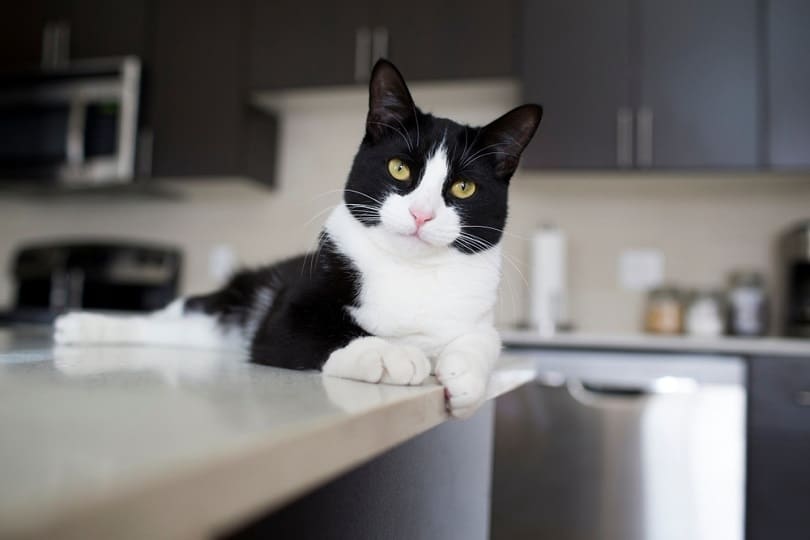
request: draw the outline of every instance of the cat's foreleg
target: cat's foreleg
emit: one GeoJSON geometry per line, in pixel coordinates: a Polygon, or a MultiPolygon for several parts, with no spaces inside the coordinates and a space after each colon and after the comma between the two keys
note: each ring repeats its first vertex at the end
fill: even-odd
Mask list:
{"type": "Polygon", "coordinates": [[[356,338],[344,347],[332,352],[323,366],[322,371],[326,375],[369,382],[402,385],[419,385],[430,375],[431,369],[430,361],[422,350],[416,347],[404,345],[396,345],[378,337],[368,336],[356,338]]]}
{"type": "Polygon", "coordinates": [[[164,309],[144,315],[113,315],[84,312],[73,312],[58,317],[54,324],[54,342],[58,345],[147,345],[216,348],[238,348],[244,346],[242,337],[238,332],[224,328],[218,323],[215,317],[201,313],[188,312],[184,309],[185,299],[178,299],[164,309]]]}
{"type": "Polygon", "coordinates": [[[448,408],[453,415],[459,417],[468,417],[481,405],[485,396],[490,373],[499,355],[501,348],[500,336],[493,327],[486,327],[458,337],[448,344],[439,355],[436,365],[435,375],[445,388],[448,408]]]}

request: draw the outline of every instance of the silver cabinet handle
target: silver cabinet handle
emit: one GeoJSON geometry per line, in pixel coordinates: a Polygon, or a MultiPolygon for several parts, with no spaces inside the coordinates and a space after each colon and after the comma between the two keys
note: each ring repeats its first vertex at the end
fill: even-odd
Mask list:
{"type": "Polygon", "coordinates": [[[648,107],[640,107],[637,113],[637,158],[637,165],[644,167],[651,167],[653,163],[653,111],[648,107]]]}
{"type": "Polygon", "coordinates": [[[617,117],[616,121],[617,129],[617,165],[621,168],[632,167],[632,110],[628,107],[620,107],[617,111],[617,117]]]}
{"type": "Polygon", "coordinates": [[[361,27],[356,30],[355,41],[355,53],[354,76],[356,82],[367,82],[370,76],[370,69],[371,63],[370,59],[371,49],[371,31],[366,27],[361,27]]]}
{"type": "Polygon", "coordinates": [[[372,64],[382,58],[388,58],[389,33],[386,27],[375,27],[373,31],[372,42],[372,55],[371,62],[372,64]]]}

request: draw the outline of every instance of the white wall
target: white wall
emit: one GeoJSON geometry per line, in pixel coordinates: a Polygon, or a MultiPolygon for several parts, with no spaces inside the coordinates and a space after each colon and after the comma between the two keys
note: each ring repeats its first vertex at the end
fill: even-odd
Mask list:
{"type": "MultiPolygon", "coordinates": [[[[728,271],[738,267],[761,269],[774,278],[773,240],[785,226],[801,218],[810,218],[810,175],[736,174],[541,173],[520,171],[513,181],[506,251],[526,275],[526,238],[537,223],[551,221],[562,227],[569,237],[572,316],[580,329],[588,331],[636,331],[643,297],[619,289],[616,268],[620,250],[630,247],[660,248],[666,257],[666,278],[688,286],[722,285],[728,271]]],[[[186,195],[182,202],[120,198],[83,198],[41,199],[4,196],[0,199],[0,260],[6,265],[19,242],[57,237],[107,236],[164,241],[183,246],[186,257],[184,291],[204,291],[216,285],[208,273],[208,254],[215,245],[230,244],[245,264],[259,264],[312,247],[325,209],[339,200],[339,192],[362,135],[366,98],[362,90],[275,95],[260,100],[286,110],[281,123],[279,188],[271,192],[237,179],[167,181],[186,195]]],[[[518,99],[515,87],[507,82],[467,85],[432,84],[413,88],[414,98],[425,110],[473,123],[485,123],[514,105],[518,99]]],[[[505,324],[523,319],[524,284],[518,272],[507,263],[498,317],[505,324]]],[[[0,304],[11,302],[11,284],[7,274],[0,281],[0,304]]]]}

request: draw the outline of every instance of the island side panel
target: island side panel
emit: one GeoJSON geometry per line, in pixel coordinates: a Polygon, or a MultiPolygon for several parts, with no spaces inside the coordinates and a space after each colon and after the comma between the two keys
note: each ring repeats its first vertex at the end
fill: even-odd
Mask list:
{"type": "Polygon", "coordinates": [[[254,522],[226,537],[230,539],[286,538],[323,540],[354,538],[377,538],[411,540],[415,538],[440,538],[444,540],[485,540],[488,536],[489,524],[494,418],[494,401],[488,401],[471,419],[448,421],[382,455],[279,510],[254,522]]]}

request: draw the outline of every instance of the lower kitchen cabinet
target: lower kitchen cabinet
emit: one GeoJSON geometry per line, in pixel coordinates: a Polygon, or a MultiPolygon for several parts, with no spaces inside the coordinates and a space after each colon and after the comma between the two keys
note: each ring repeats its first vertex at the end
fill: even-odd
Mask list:
{"type": "Polygon", "coordinates": [[[810,418],[810,358],[754,357],[749,361],[747,462],[746,503],[746,540],[795,539],[806,539],[810,530],[810,418]]]}

